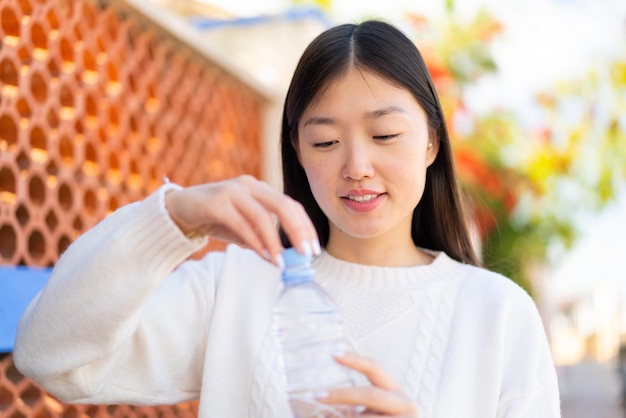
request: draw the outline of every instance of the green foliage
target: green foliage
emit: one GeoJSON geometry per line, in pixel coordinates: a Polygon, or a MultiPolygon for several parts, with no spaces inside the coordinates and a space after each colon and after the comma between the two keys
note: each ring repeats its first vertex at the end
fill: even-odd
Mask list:
{"type": "Polygon", "coordinates": [[[513,279],[532,293],[532,268],[548,261],[551,246],[566,249],[575,241],[579,233],[580,220],[585,216],[601,209],[614,198],[616,189],[626,178],[626,56],[603,63],[581,79],[559,82],[554,88],[536,94],[536,105],[544,126],[530,128],[523,126],[511,111],[495,110],[479,116],[465,106],[464,93],[469,85],[484,75],[498,71],[490,50],[491,41],[506,29],[492,16],[482,9],[470,20],[462,21],[454,16],[454,3],[449,0],[446,4],[447,13],[442,21],[432,22],[420,15],[410,14],[407,19],[413,24],[416,43],[422,52],[439,91],[453,141],[456,162],[463,189],[470,198],[474,219],[481,238],[483,258],[485,265],[513,279]],[[458,119],[464,121],[462,129],[455,125],[458,119]]]}
{"type": "MultiPolygon", "coordinates": [[[[426,61],[439,93],[453,143],[457,168],[463,189],[470,199],[473,216],[482,246],[482,256],[486,266],[511,278],[532,293],[532,269],[549,261],[550,248],[568,248],[577,239],[581,218],[600,209],[613,200],[616,190],[626,179],[626,55],[604,62],[597,62],[587,75],[579,79],[560,82],[551,89],[536,94],[536,105],[544,125],[531,128],[522,126],[513,112],[501,109],[478,115],[466,106],[464,96],[467,87],[484,76],[498,71],[491,49],[492,41],[507,30],[494,16],[484,9],[471,18],[462,20],[455,16],[455,1],[445,0],[445,16],[436,22],[416,13],[407,14],[407,21],[413,27],[414,40],[426,61]]],[[[329,13],[333,0],[294,0],[293,5],[312,4],[329,13]]]]}

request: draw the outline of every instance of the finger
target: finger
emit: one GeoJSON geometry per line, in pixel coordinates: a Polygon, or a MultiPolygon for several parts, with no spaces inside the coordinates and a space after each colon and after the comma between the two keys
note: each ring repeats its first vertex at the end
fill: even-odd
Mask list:
{"type": "Polygon", "coordinates": [[[318,255],[321,251],[319,240],[316,230],[306,211],[300,203],[286,196],[285,201],[278,210],[278,214],[281,225],[291,244],[300,252],[305,254],[318,255]]]}
{"type": "Polygon", "coordinates": [[[269,261],[267,254],[266,246],[256,229],[256,226],[250,221],[249,217],[234,205],[231,210],[225,211],[224,219],[216,219],[217,226],[209,235],[219,236],[221,238],[226,238],[240,245],[250,248],[269,261]],[[222,230],[222,233],[217,233],[217,230],[222,230]]]}
{"type": "Polygon", "coordinates": [[[276,214],[281,225],[291,243],[299,252],[309,254],[319,254],[321,250],[316,230],[308,214],[302,205],[290,197],[276,191],[267,185],[264,183],[256,189],[255,197],[270,211],[276,214]]]}
{"type": "Polygon", "coordinates": [[[366,407],[365,414],[369,413],[384,414],[396,416],[417,416],[417,408],[414,403],[400,393],[387,390],[373,386],[360,386],[362,387],[342,388],[332,389],[325,393],[318,394],[317,399],[321,402],[327,404],[353,405],[366,407]]]}
{"type": "Polygon", "coordinates": [[[249,232],[254,234],[254,239],[260,243],[260,250],[256,245],[253,249],[263,257],[280,268],[284,268],[284,263],[282,256],[283,247],[277,229],[274,224],[270,213],[256,201],[248,197],[243,197],[237,203],[238,211],[245,220],[244,225],[233,225],[234,231],[243,228],[248,228],[249,232]]]}
{"type": "MultiPolygon", "coordinates": [[[[277,264],[281,264],[277,260],[283,249],[278,232],[270,212],[252,196],[245,194],[241,194],[235,198],[234,203],[237,210],[246,220],[248,225],[250,225],[256,235],[257,239],[262,243],[262,251],[267,252],[272,260],[275,260],[277,264]]],[[[233,228],[237,228],[236,224],[233,228]]]]}
{"type": "Polygon", "coordinates": [[[252,189],[262,183],[249,176],[242,176],[237,178],[218,183],[195,186],[178,191],[171,191],[167,196],[168,210],[173,220],[184,232],[193,231],[206,235],[232,242],[252,249],[263,257],[280,265],[275,257],[283,250],[273,216],[254,196],[252,189]]]}
{"type": "Polygon", "coordinates": [[[258,231],[258,225],[264,223],[271,222],[269,214],[267,214],[262,205],[251,198],[249,194],[234,182],[225,182],[212,187],[219,193],[213,193],[211,205],[206,207],[206,218],[211,220],[198,229],[204,234],[238,244],[252,249],[263,257],[269,260],[266,250],[267,246],[258,231]],[[267,222],[262,221],[265,216],[267,222]],[[262,219],[259,223],[258,219],[262,219]]]}
{"type": "Polygon", "coordinates": [[[347,353],[343,355],[335,356],[336,361],[365,375],[372,384],[372,385],[391,391],[402,391],[401,386],[377,363],[373,360],[357,354],[355,353],[347,353]]]}

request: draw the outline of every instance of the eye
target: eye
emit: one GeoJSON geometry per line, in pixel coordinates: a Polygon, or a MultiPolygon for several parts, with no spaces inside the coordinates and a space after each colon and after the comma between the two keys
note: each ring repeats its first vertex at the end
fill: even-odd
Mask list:
{"type": "Polygon", "coordinates": [[[380,141],[384,141],[393,139],[399,137],[400,135],[398,132],[397,134],[381,135],[373,136],[373,138],[380,141]]]}
{"type": "Polygon", "coordinates": [[[327,141],[315,143],[313,145],[314,148],[327,148],[333,145],[339,141],[333,140],[329,141],[327,141]]]}

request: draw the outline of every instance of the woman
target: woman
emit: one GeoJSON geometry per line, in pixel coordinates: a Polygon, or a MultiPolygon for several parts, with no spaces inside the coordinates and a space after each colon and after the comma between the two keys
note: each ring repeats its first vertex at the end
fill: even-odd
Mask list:
{"type": "Polygon", "coordinates": [[[380,21],[330,28],[311,43],[300,60],[285,101],[282,129],[284,195],[250,177],[184,188],[168,183],[143,201],[123,207],[78,239],[60,259],[47,286],[29,307],[20,325],[14,358],[18,368],[61,399],[75,402],[163,404],[200,398],[200,417],[290,417],[270,325],[272,305],[280,288],[281,250],[293,244],[300,252],[316,254],[316,279],[339,304],[354,352],[336,357],[337,361],[359,372],[362,379],[355,388],[334,389],[318,395],[321,403],[365,406],[363,416],[444,417],[559,417],[558,383],[538,311],[528,295],[508,279],[478,267],[461,207],[442,110],[426,67],[415,45],[397,29],[380,21]],[[183,261],[204,245],[208,236],[239,243],[195,261],[183,261]],[[274,217],[280,223],[280,234],[274,227],[274,217]]]}

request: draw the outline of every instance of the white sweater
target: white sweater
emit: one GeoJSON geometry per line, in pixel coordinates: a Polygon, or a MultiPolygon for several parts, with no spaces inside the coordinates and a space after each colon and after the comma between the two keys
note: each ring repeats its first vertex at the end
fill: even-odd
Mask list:
{"type": "MultiPolygon", "coordinates": [[[[200,261],[184,261],[206,241],[187,239],[170,219],[164,207],[164,190],[174,185],[166,185],[145,200],[121,208],[78,239],[59,260],[45,289],[31,303],[20,323],[13,357],[18,369],[65,402],[102,403],[167,404],[200,398],[200,417],[257,418],[291,417],[284,391],[284,379],[277,365],[277,350],[270,331],[272,306],[281,286],[278,270],[252,252],[232,245],[224,252],[211,252],[200,261]]],[[[316,279],[339,304],[353,349],[378,361],[420,405],[420,418],[554,418],[560,416],[556,375],[542,324],[533,300],[511,280],[483,269],[459,263],[439,252],[431,265],[405,268],[363,266],[344,262],[324,253],[314,261],[316,279]]]]}

